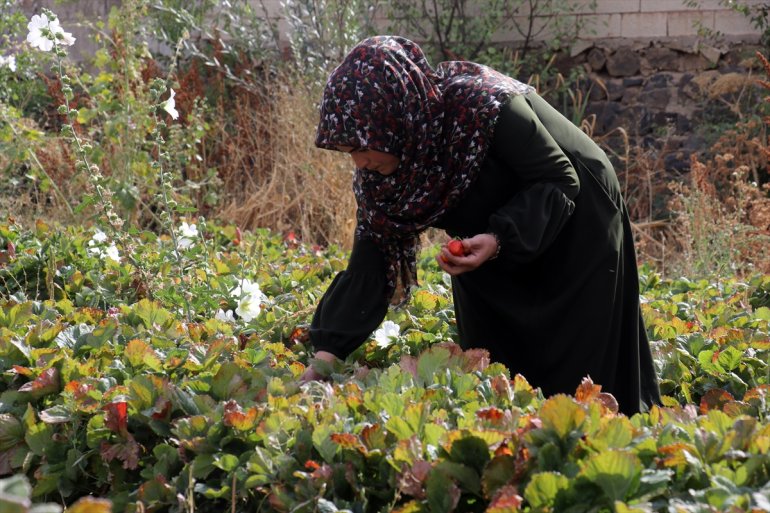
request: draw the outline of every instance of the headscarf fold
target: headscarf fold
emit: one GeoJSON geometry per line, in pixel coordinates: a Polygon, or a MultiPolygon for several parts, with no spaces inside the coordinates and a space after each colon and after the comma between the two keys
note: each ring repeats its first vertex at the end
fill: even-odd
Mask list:
{"type": "Polygon", "coordinates": [[[397,170],[388,176],[362,169],[356,169],[353,186],[357,202],[357,218],[356,239],[372,239],[386,258],[387,297],[393,304],[408,301],[410,287],[416,284],[416,258],[420,233],[454,207],[474,182],[488,151],[500,108],[511,96],[531,92],[533,88],[483,65],[461,61],[442,62],[433,70],[417,44],[405,38],[394,36],[379,36],[365,39],[355,47],[329,77],[323,95],[315,144],[320,148],[337,149],[341,146],[370,149],[392,154],[400,159],[397,170]]]}

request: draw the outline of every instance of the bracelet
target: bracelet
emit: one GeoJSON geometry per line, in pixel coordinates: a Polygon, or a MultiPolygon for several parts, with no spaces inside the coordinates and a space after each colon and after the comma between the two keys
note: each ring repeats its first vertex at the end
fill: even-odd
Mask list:
{"type": "Polygon", "coordinates": [[[501,249],[501,245],[500,240],[497,234],[492,232],[488,232],[489,235],[493,236],[497,244],[497,248],[495,253],[487,260],[492,260],[496,259],[500,255],[501,249]]]}

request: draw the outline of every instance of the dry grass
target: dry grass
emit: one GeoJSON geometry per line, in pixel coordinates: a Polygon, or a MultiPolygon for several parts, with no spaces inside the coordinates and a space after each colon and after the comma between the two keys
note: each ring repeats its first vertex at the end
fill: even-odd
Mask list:
{"type": "Polygon", "coordinates": [[[268,227],[283,232],[293,230],[305,240],[324,244],[337,243],[349,248],[355,226],[355,202],[352,190],[352,167],[349,157],[340,153],[314,148],[314,139],[318,116],[316,104],[319,97],[303,87],[297,76],[266,76],[265,89],[270,92],[269,96],[241,89],[235,102],[239,107],[231,111],[219,113],[220,122],[214,135],[218,149],[219,175],[224,184],[223,201],[216,217],[246,229],[268,227]],[[230,116],[230,126],[223,123],[230,116]]]}

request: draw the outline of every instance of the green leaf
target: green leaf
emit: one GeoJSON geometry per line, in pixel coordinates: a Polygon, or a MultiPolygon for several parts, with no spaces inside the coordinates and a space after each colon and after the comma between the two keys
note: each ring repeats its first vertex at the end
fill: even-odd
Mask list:
{"type": "Polygon", "coordinates": [[[540,413],[543,429],[553,429],[559,437],[563,439],[574,430],[582,428],[587,416],[585,410],[573,399],[567,395],[559,394],[550,398],[543,403],[540,413]]]}
{"type": "Polygon", "coordinates": [[[731,371],[738,367],[741,363],[743,355],[743,352],[731,346],[729,346],[721,351],[719,353],[717,360],[720,366],[728,371],[731,371]]]}
{"type": "Polygon", "coordinates": [[[456,485],[448,475],[434,468],[431,471],[426,481],[426,493],[428,503],[431,513],[448,513],[454,510],[460,497],[460,493],[456,485]]]}
{"type": "Polygon", "coordinates": [[[628,446],[632,440],[634,428],[629,419],[624,416],[610,418],[594,436],[589,439],[592,444],[599,450],[603,450],[611,448],[623,448],[628,446]]]}
{"type": "Polygon", "coordinates": [[[34,409],[29,404],[24,416],[25,434],[25,441],[33,453],[38,456],[44,456],[49,449],[54,446],[53,435],[54,431],[52,427],[42,422],[36,422],[36,415],[34,409]]]}
{"type": "Polygon", "coordinates": [[[467,436],[456,440],[452,443],[449,456],[451,461],[464,464],[473,469],[480,475],[484,467],[491,460],[489,447],[485,441],[480,438],[473,436],[467,436]]]}
{"type": "Polygon", "coordinates": [[[222,470],[226,472],[230,472],[237,468],[239,464],[239,459],[236,455],[229,454],[216,455],[214,461],[214,465],[222,470]]]}
{"type": "Polygon", "coordinates": [[[215,398],[222,400],[237,398],[247,391],[247,385],[241,375],[245,370],[237,364],[233,362],[224,362],[219,369],[212,381],[212,392],[215,398]]]}
{"type": "Polygon", "coordinates": [[[72,414],[66,406],[59,404],[40,412],[39,416],[41,421],[48,424],[66,423],[72,420],[72,414]]]}
{"type": "Polygon", "coordinates": [[[460,487],[462,491],[471,493],[475,495],[479,494],[481,490],[481,484],[478,472],[466,465],[449,461],[440,461],[434,468],[444,473],[452,478],[460,487]]]}
{"type": "Polygon", "coordinates": [[[158,329],[163,330],[169,327],[174,321],[173,316],[158,303],[147,299],[142,299],[132,306],[132,313],[139,317],[147,329],[158,329]]]}
{"type": "Polygon", "coordinates": [[[703,370],[712,375],[718,376],[726,372],[724,368],[719,364],[718,357],[715,350],[705,350],[698,353],[698,360],[703,370]]]}
{"type": "Polygon", "coordinates": [[[623,501],[638,488],[640,482],[642,466],[637,456],[631,453],[619,450],[609,450],[590,457],[580,475],[598,485],[612,501],[623,501]]]}
{"type": "Polygon", "coordinates": [[[545,509],[551,508],[555,505],[557,497],[561,490],[565,490],[569,488],[570,480],[565,476],[556,472],[542,472],[534,475],[525,489],[524,493],[524,497],[532,507],[545,509]]]}
{"type": "Polygon", "coordinates": [[[0,414],[0,451],[5,451],[15,446],[24,440],[24,429],[21,421],[11,414],[0,414]]]}
{"type": "Polygon", "coordinates": [[[450,353],[446,348],[440,347],[431,347],[419,356],[417,363],[417,374],[424,384],[430,384],[434,383],[436,374],[442,370],[447,368],[450,358],[450,353]]]}
{"type": "Polygon", "coordinates": [[[404,440],[409,438],[415,434],[415,432],[409,424],[401,417],[390,417],[385,425],[385,428],[396,436],[400,440],[404,440]]]}
{"type": "Polygon", "coordinates": [[[758,308],[754,311],[754,316],[758,319],[764,320],[766,321],[770,321],[770,308],[766,307],[767,306],[763,306],[758,308]]]}
{"type": "Polygon", "coordinates": [[[313,445],[327,464],[332,462],[336,453],[337,453],[339,446],[330,439],[331,435],[336,431],[332,426],[323,424],[315,427],[312,436],[313,445]]]}
{"type": "Polygon", "coordinates": [[[508,484],[514,475],[516,469],[515,458],[509,455],[500,455],[495,457],[489,462],[485,468],[481,478],[481,482],[483,489],[484,495],[487,499],[491,499],[495,492],[504,485],[508,484]]]}

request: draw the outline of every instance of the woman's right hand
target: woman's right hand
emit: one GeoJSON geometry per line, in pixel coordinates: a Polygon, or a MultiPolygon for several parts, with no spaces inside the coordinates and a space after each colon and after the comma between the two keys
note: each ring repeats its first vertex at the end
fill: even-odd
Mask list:
{"type": "MultiPolygon", "coordinates": [[[[300,383],[304,383],[311,381],[323,380],[327,377],[316,370],[311,363],[306,369],[299,379],[300,383]]],[[[338,360],[336,356],[326,351],[319,351],[315,353],[315,359],[331,363],[333,363],[338,360]]]]}
{"type": "Polygon", "coordinates": [[[461,241],[465,255],[461,256],[452,254],[447,245],[443,245],[440,252],[436,255],[436,259],[440,267],[445,271],[451,275],[458,275],[476,269],[489,259],[493,258],[497,254],[498,246],[498,242],[494,235],[488,233],[484,233],[461,241]]]}

